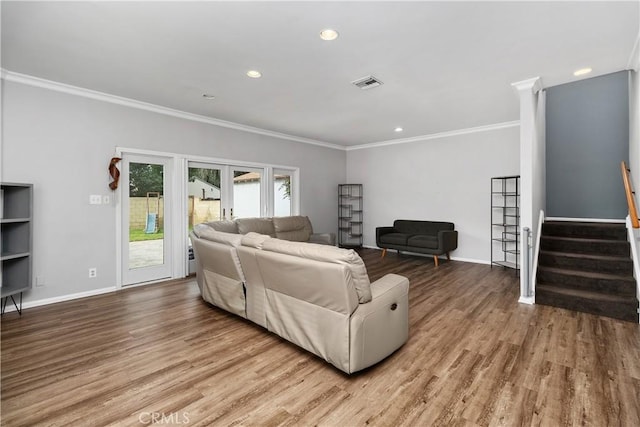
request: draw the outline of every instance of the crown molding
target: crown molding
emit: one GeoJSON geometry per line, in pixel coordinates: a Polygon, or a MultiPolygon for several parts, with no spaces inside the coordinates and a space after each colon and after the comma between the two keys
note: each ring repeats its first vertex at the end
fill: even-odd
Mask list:
{"type": "Polygon", "coordinates": [[[183,119],[271,137],[343,151],[349,151],[393,145],[417,142],[468,134],[502,129],[512,127],[519,126],[519,121],[507,122],[413,137],[361,144],[352,146],[344,146],[307,138],[277,132],[195,114],[119,96],[48,80],[0,68],[0,77],[4,80],[78,96],[138,109],[153,112],[183,119]]]}
{"type": "Polygon", "coordinates": [[[38,87],[110,103],[166,115],[179,118],[261,135],[334,149],[344,151],[346,147],[326,142],[282,133],[200,115],[186,112],[141,101],[109,94],[97,91],[48,80],[7,70],[1,69],[1,78],[7,81],[38,87]]]}
{"type": "Polygon", "coordinates": [[[411,143],[444,138],[482,132],[497,130],[519,126],[520,122],[518,121],[509,121],[511,122],[506,122],[482,126],[451,131],[413,137],[370,143],[346,147],[346,151],[350,151],[364,149],[411,143]]]}
{"type": "Polygon", "coordinates": [[[536,77],[528,79],[512,83],[510,85],[519,91],[531,91],[532,93],[536,93],[542,89],[542,81],[540,77],[536,77]]]}

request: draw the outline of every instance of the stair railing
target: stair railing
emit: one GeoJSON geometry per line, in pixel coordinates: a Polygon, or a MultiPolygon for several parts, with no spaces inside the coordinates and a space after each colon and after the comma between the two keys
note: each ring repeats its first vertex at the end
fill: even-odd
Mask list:
{"type": "Polygon", "coordinates": [[[632,188],[630,176],[630,170],[626,165],[625,161],[621,161],[621,169],[627,202],[628,206],[629,214],[631,220],[631,224],[634,229],[640,228],[640,222],[638,218],[638,214],[636,206],[634,192],[632,188]]]}

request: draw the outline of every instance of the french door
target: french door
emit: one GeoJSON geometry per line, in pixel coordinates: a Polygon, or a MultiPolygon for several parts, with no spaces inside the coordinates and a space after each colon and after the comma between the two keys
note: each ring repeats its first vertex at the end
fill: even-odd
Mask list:
{"type": "Polygon", "coordinates": [[[172,278],[172,200],[173,162],[172,158],[130,154],[124,153],[122,161],[121,185],[122,251],[122,285],[129,285],[172,278]]]}

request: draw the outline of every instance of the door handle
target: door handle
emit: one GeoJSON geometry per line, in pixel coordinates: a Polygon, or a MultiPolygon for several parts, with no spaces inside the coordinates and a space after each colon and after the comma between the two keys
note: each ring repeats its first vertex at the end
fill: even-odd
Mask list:
{"type": "Polygon", "coordinates": [[[225,220],[226,220],[226,210],[224,207],[222,210],[222,219],[225,220]]]}

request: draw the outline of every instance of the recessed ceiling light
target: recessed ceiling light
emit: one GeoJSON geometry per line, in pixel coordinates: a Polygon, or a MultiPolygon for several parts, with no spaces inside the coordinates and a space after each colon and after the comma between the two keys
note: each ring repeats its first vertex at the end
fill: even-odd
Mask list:
{"type": "Polygon", "coordinates": [[[250,70],[245,74],[249,77],[254,78],[260,78],[262,75],[259,71],[255,70],[250,70]]]}
{"type": "Polygon", "coordinates": [[[323,40],[327,41],[331,41],[337,39],[339,35],[337,31],[332,29],[325,29],[320,32],[320,38],[323,40]]]}
{"type": "Polygon", "coordinates": [[[583,68],[573,72],[574,76],[578,76],[585,75],[591,72],[593,70],[590,68],[583,68]]]}
{"type": "Polygon", "coordinates": [[[211,100],[215,98],[215,96],[210,94],[205,93],[205,94],[202,95],[202,97],[208,100],[211,100]]]}
{"type": "Polygon", "coordinates": [[[393,130],[396,132],[402,132],[403,130],[403,128],[401,127],[397,127],[393,130]]]}

